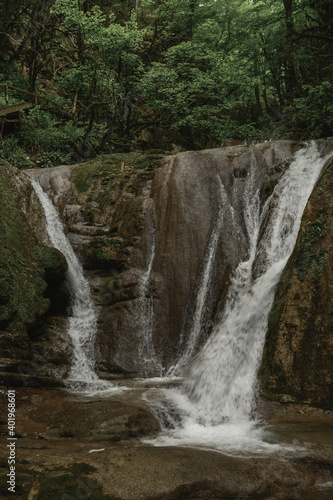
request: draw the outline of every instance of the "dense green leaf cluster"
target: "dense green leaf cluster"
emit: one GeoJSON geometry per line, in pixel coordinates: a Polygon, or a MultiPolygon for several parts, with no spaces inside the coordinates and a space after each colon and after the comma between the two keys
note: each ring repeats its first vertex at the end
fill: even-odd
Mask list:
{"type": "MultiPolygon", "coordinates": [[[[20,0],[14,3],[0,0],[0,48],[2,77],[0,83],[7,83],[38,95],[38,107],[26,112],[22,126],[5,125],[2,152],[7,161],[13,162],[10,144],[6,143],[11,133],[19,140],[17,152],[26,151],[29,160],[38,161],[43,166],[83,158],[102,150],[109,152],[150,148],[169,149],[175,144],[188,148],[216,147],[228,139],[253,140],[275,137],[320,137],[332,134],[333,120],[332,88],[333,42],[331,31],[333,8],[330,0],[139,0],[46,0],[20,0]]],[[[9,104],[28,101],[28,95],[9,88],[9,104]]],[[[0,106],[6,105],[5,87],[0,87],[0,106]]],[[[22,157],[16,163],[19,167],[25,163],[22,157]]]]}

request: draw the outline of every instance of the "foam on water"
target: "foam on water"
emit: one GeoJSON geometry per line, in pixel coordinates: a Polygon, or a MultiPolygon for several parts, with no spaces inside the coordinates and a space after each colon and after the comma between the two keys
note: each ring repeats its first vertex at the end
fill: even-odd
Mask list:
{"type": "Polygon", "coordinates": [[[275,288],[295,244],[305,206],[323,166],[328,158],[321,158],[315,143],[296,153],[288,169],[281,178],[272,195],[261,211],[259,195],[254,183],[256,164],[253,156],[244,198],[243,214],[248,236],[248,260],[239,264],[230,287],[224,309],[207,342],[192,364],[181,389],[164,390],[165,404],[159,407],[155,403],[155,408],[164,426],[164,433],[150,443],[157,445],[180,445],[209,447],[227,452],[272,452],[283,449],[270,441],[267,431],[256,418],[257,371],[261,360],[269,313],[273,303],[275,288]]]}

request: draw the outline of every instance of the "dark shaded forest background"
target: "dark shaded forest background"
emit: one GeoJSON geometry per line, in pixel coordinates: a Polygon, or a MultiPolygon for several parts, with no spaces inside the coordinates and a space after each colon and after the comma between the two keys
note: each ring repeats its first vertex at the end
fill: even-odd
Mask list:
{"type": "Polygon", "coordinates": [[[31,102],[31,108],[21,112],[20,121],[10,120],[11,114],[2,119],[1,162],[26,168],[37,164],[43,167],[76,161],[98,154],[142,150],[200,149],[220,146],[228,140],[248,141],[284,138],[305,139],[333,135],[333,2],[329,0],[136,0],[0,0],[0,107],[31,102]]]}

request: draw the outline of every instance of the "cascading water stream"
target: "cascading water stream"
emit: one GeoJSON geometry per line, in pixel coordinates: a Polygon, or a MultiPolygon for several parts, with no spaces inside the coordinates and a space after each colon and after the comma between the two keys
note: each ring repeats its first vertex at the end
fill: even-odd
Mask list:
{"type": "Polygon", "coordinates": [[[154,442],[158,445],[196,445],[227,450],[257,451],[274,450],[279,445],[270,445],[264,442],[263,432],[254,418],[256,395],[256,377],[262,354],[269,313],[273,303],[275,288],[295,244],[305,206],[323,166],[328,158],[321,158],[314,143],[297,152],[289,168],[284,174],[260,213],[259,193],[255,190],[252,175],[248,175],[243,207],[243,215],[249,241],[248,260],[239,264],[230,287],[224,309],[206,344],[190,368],[188,378],[184,382],[182,391],[173,389],[165,392],[169,409],[166,420],[171,430],[165,429],[165,433],[154,442]]]}
{"type": "Polygon", "coordinates": [[[150,289],[153,264],[156,252],[156,230],[154,222],[152,228],[152,243],[150,255],[146,272],[142,276],[139,282],[139,322],[142,333],[142,350],[143,366],[142,371],[145,376],[147,373],[153,373],[161,375],[161,365],[156,357],[153,338],[154,324],[154,311],[153,296],[150,289]]]}
{"type": "Polygon", "coordinates": [[[223,184],[219,176],[217,176],[219,205],[216,222],[212,231],[204,260],[202,275],[196,301],[196,305],[191,329],[187,339],[182,334],[179,343],[180,347],[179,350],[177,363],[169,369],[168,375],[173,376],[181,372],[182,368],[186,366],[193,355],[197,347],[203,324],[203,319],[206,302],[212,275],[213,268],[218,242],[223,224],[223,209],[227,203],[227,194],[223,184]],[[186,343],[184,348],[185,341],[186,343]]]}
{"type": "Polygon", "coordinates": [[[44,210],[49,237],[54,247],[61,251],[66,258],[68,264],[67,277],[71,289],[72,301],[72,313],[69,319],[68,330],[68,335],[71,341],[73,349],[72,357],[73,356],[71,369],[68,378],[65,382],[70,389],[78,390],[83,389],[90,391],[106,390],[114,387],[109,383],[100,379],[94,371],[94,352],[95,340],[97,329],[97,319],[96,312],[91,297],[89,285],[83,274],[83,269],[66,236],[65,235],[63,225],[55,208],[51,201],[38,183],[30,177],[30,181],[37,195],[44,210]]]}

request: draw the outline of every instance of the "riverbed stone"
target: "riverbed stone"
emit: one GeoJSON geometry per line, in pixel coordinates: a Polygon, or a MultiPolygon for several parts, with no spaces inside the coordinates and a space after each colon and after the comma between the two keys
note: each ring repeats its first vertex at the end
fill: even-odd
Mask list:
{"type": "MultiPolygon", "coordinates": [[[[313,490],[315,495],[320,485],[326,485],[333,480],[333,450],[319,440],[311,446],[297,448],[290,454],[252,455],[230,456],[211,450],[182,447],[159,447],[142,443],[141,436],[154,437],[158,431],[158,424],[143,402],[141,407],[133,403],[138,391],[131,391],[126,395],[127,403],[123,402],[125,396],[119,395],[107,398],[81,396],[58,391],[50,391],[20,387],[16,392],[16,415],[17,454],[16,471],[17,497],[23,499],[29,497],[38,500],[53,498],[82,497],[92,500],[186,500],[229,497],[288,498],[313,490]]],[[[7,429],[3,421],[0,452],[0,467],[5,479],[8,464],[6,459],[7,429]]],[[[302,421],[305,429],[312,420],[312,415],[301,415],[297,407],[288,417],[302,421]]],[[[325,425],[332,425],[332,419],[316,411],[315,417],[325,425]]],[[[0,395],[1,404],[6,403],[3,391],[0,395]]],[[[4,478],[1,483],[2,491],[7,491],[4,478]]]]}

